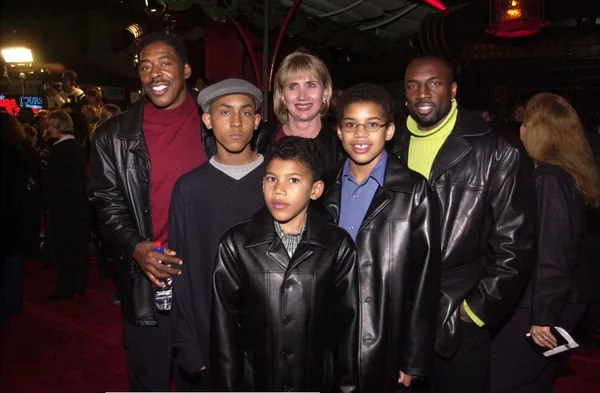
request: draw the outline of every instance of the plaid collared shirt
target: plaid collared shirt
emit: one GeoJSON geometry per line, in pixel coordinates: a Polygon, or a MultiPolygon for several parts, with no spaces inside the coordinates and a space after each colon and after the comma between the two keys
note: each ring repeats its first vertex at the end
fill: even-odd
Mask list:
{"type": "Polygon", "coordinates": [[[302,236],[305,230],[306,222],[304,224],[300,232],[296,234],[287,234],[282,230],[281,226],[278,221],[274,220],[274,226],[277,234],[282,241],[287,251],[290,258],[291,258],[298,246],[302,238],[302,236]]]}

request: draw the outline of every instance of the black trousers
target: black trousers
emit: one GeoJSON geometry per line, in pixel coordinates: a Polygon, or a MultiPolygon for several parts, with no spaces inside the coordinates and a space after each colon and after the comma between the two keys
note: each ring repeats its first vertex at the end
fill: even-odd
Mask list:
{"type": "Polygon", "coordinates": [[[192,376],[185,373],[176,363],[173,354],[171,339],[171,319],[168,312],[159,312],[159,326],[137,326],[124,322],[124,340],[129,376],[129,389],[133,392],[171,392],[171,380],[175,382],[176,392],[198,392],[207,391],[208,382],[201,378],[203,373],[192,376]]]}
{"type": "Polygon", "coordinates": [[[448,360],[436,355],[434,366],[433,386],[429,391],[440,393],[488,393],[490,389],[490,381],[489,377],[491,357],[491,333],[486,327],[481,328],[472,323],[460,321],[460,345],[456,354],[448,360]]]}
{"type": "Polygon", "coordinates": [[[88,279],[89,263],[88,243],[89,235],[88,223],[83,220],[75,220],[71,222],[64,222],[53,224],[52,233],[52,246],[56,257],[56,261],[58,269],[58,277],[56,294],[61,297],[73,297],[76,292],[83,296],[86,292],[88,279]]]}

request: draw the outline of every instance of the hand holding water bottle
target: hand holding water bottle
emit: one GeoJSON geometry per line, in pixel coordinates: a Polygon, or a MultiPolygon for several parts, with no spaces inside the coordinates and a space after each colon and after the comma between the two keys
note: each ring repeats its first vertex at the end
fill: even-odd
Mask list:
{"type": "Polygon", "coordinates": [[[182,260],[176,257],[176,252],[165,247],[162,253],[155,250],[155,243],[151,241],[142,241],[136,246],[133,257],[149,279],[155,286],[162,287],[166,286],[160,281],[169,278],[173,275],[178,275],[182,273],[177,267],[183,264],[182,260]]]}
{"type": "MultiPolygon", "coordinates": [[[[167,311],[171,309],[172,299],[173,281],[171,277],[161,280],[162,286],[154,286],[154,290],[155,304],[158,310],[167,311]]],[[[155,251],[164,255],[164,248],[160,242],[156,240],[155,245],[155,251]]],[[[161,260],[158,262],[171,268],[173,266],[161,260]]]]}

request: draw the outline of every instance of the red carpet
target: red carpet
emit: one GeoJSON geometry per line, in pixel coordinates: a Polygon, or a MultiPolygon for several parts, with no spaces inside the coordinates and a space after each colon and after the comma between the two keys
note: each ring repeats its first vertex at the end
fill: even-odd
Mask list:
{"type": "Polygon", "coordinates": [[[56,269],[42,269],[40,261],[25,262],[25,294],[24,309],[21,315],[11,319],[9,325],[1,326],[0,373],[0,391],[8,393],[89,393],[127,390],[127,377],[125,357],[122,347],[122,330],[120,308],[111,304],[109,297],[117,291],[112,280],[100,280],[96,264],[90,265],[90,279],[86,298],[77,297],[73,300],[52,301],[45,298],[56,288],[56,269]]]}
{"type": "MultiPolygon", "coordinates": [[[[43,269],[38,261],[26,263],[25,301],[23,313],[18,317],[12,318],[9,325],[0,327],[0,391],[7,393],[95,393],[127,390],[127,378],[125,357],[122,347],[122,331],[120,309],[110,303],[109,297],[116,292],[112,281],[99,279],[95,263],[90,268],[90,279],[87,297],[73,300],[54,301],[46,300],[46,296],[54,290],[56,279],[56,271],[43,269]]],[[[575,350],[569,361],[569,366],[562,371],[554,393],[600,393],[600,349],[588,350],[575,350]]]]}

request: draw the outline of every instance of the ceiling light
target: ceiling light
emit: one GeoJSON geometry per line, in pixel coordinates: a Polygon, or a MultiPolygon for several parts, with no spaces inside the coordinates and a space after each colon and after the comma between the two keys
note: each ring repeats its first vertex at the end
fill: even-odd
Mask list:
{"type": "Polygon", "coordinates": [[[32,53],[30,49],[22,47],[16,47],[12,48],[1,49],[2,55],[6,63],[33,63],[33,58],[32,53]]]}

